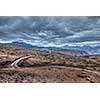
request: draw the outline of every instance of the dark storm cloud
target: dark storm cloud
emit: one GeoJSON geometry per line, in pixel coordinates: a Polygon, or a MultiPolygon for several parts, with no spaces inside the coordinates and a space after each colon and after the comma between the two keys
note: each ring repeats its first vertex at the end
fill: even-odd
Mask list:
{"type": "Polygon", "coordinates": [[[0,16],[0,40],[4,41],[9,40],[7,41],[18,40],[22,40],[22,41],[30,43],[34,45],[51,45],[49,46],[55,45],[53,46],[69,43],[76,43],[87,42],[91,42],[100,41],[100,17],[98,16],[88,16],[90,17],[84,16],[75,16],[73,17],[69,16],[65,17],[67,16],[60,17],[62,16],[55,17],[55,16],[50,17],[52,16],[45,17],[41,16],[29,16],[31,17],[26,16],[16,17],[18,16],[13,17],[13,16],[6,17],[2,16],[1,18],[0,16]]]}

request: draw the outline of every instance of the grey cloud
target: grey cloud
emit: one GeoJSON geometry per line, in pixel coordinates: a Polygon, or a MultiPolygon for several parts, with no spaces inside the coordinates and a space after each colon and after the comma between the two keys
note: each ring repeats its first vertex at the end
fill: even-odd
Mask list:
{"type": "Polygon", "coordinates": [[[39,16],[17,16],[13,17],[13,16],[6,17],[2,16],[1,18],[0,16],[0,39],[5,40],[14,40],[21,39],[23,40],[32,42],[34,44],[38,43],[36,41],[40,42],[46,43],[51,44],[49,43],[60,44],[67,43],[76,42],[81,43],[79,42],[96,41],[100,41],[100,17],[98,16],[66,16],[68,17],[64,16],[63,17],[59,16],[39,16]]]}

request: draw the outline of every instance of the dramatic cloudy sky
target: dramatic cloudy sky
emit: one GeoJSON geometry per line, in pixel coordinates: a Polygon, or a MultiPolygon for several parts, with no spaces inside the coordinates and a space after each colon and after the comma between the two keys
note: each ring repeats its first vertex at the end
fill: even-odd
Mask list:
{"type": "Polygon", "coordinates": [[[0,16],[0,41],[1,43],[5,43],[15,41],[17,41],[29,43],[33,45],[42,46],[58,46],[58,47],[66,45],[96,45],[100,44],[100,19],[99,15],[98,17],[93,16],[89,17],[85,16],[77,16],[73,17],[69,16],[65,17],[67,16],[61,17],[62,16],[54,17],[55,16],[50,17],[34,16],[35,17],[29,16],[25,16],[15,17],[11,16],[7,17],[2,16],[1,18],[0,16]]]}

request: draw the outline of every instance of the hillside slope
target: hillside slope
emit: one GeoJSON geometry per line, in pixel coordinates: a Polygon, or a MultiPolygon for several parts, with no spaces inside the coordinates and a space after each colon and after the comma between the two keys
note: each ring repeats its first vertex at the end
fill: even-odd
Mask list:
{"type": "Polygon", "coordinates": [[[99,80],[100,74],[99,75],[100,69],[100,56],[98,55],[93,55],[79,56],[75,57],[77,56],[66,55],[59,52],[47,51],[34,50],[30,49],[25,49],[13,47],[0,46],[0,82],[100,82],[100,78],[99,80]]]}

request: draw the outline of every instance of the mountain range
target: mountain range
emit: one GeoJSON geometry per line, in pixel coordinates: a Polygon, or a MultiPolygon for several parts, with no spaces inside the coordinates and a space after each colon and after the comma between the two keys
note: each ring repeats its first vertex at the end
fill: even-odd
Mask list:
{"type": "MultiPolygon", "coordinates": [[[[75,53],[80,52],[80,56],[82,53],[82,55],[91,54],[100,54],[100,46],[99,45],[97,46],[91,46],[87,45],[79,46],[72,46],[66,45],[62,47],[44,47],[34,46],[30,44],[22,42],[13,42],[11,43],[0,43],[0,45],[11,46],[23,48],[30,49],[44,50],[54,51],[65,52],[70,53],[74,52],[75,53]]],[[[76,55],[74,54],[73,54],[71,55],[76,55]]]]}
{"type": "Polygon", "coordinates": [[[86,51],[84,50],[86,49],[82,50],[82,48],[71,48],[67,46],[63,48],[55,47],[43,47],[35,46],[22,42],[13,42],[11,43],[1,43],[0,46],[9,46],[7,47],[12,46],[10,47],[14,46],[12,47],[17,47],[29,49],[33,49],[37,50],[48,51],[58,52],[64,54],[76,56],[79,56],[88,55],[88,52],[86,51]]]}
{"type": "Polygon", "coordinates": [[[77,50],[85,51],[89,53],[90,54],[100,54],[100,46],[99,45],[97,46],[91,46],[87,45],[81,46],[69,46],[67,45],[62,48],[66,49],[77,50]]]}

